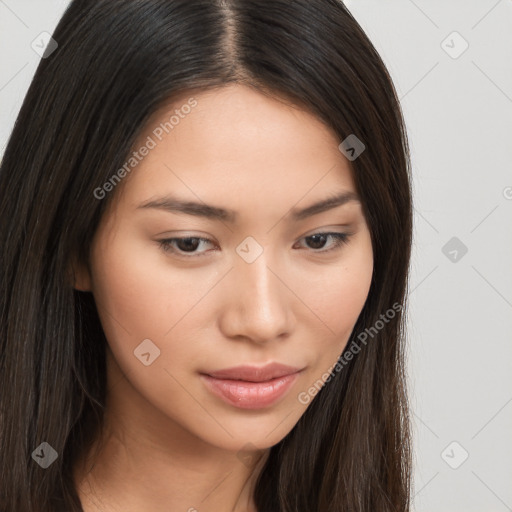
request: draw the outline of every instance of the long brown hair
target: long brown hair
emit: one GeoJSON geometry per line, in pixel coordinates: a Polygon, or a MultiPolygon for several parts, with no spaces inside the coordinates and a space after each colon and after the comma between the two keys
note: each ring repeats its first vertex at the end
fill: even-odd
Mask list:
{"type": "Polygon", "coordinates": [[[323,386],[291,432],[271,450],[256,486],[254,500],[260,512],[407,512],[410,504],[411,452],[404,363],[404,315],[412,232],[409,149],[400,106],[390,77],[375,48],[345,6],[339,0],[72,0],[53,34],[59,48],[41,60],[10,137],[0,169],[0,448],[0,508],[2,512],[77,512],[82,510],[71,475],[74,461],[92,442],[102,425],[106,387],[105,338],[91,294],[75,291],[70,284],[68,269],[74,255],[84,260],[99,222],[113,194],[96,201],[94,194],[124,162],[147,119],[163,104],[189,91],[203,91],[236,82],[309,110],[335,131],[341,142],[353,134],[365,144],[365,150],[350,164],[371,234],[374,254],[374,270],[369,295],[352,334],[358,353],[350,341],[342,355],[343,367],[323,386]],[[59,454],[54,463],[44,470],[32,460],[32,451],[45,441],[59,454]]]}

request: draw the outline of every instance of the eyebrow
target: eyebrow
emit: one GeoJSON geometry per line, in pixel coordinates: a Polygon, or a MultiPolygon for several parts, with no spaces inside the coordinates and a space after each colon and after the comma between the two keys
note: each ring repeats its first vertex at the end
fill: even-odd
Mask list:
{"type": "MultiPolygon", "coordinates": [[[[167,211],[173,213],[177,212],[213,220],[224,221],[231,223],[235,223],[238,217],[237,212],[227,209],[194,201],[182,200],[168,195],[163,197],[146,201],[140,204],[136,209],[157,209],[167,211]]],[[[360,202],[359,196],[355,193],[351,191],[345,191],[328,197],[302,209],[292,208],[290,212],[292,221],[299,221],[318,214],[346,204],[350,202],[360,202]]]]}

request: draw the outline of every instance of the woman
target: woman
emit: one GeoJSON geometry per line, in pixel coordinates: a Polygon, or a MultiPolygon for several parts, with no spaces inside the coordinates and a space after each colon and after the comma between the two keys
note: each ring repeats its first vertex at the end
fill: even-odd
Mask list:
{"type": "Polygon", "coordinates": [[[0,232],[2,241],[0,318],[1,412],[0,506],[2,511],[259,511],[409,511],[410,447],[404,364],[404,316],[412,222],[407,138],[396,94],[384,64],[356,21],[340,1],[74,0],[52,35],[58,46],[43,56],[8,143],[0,171],[0,232]]]}

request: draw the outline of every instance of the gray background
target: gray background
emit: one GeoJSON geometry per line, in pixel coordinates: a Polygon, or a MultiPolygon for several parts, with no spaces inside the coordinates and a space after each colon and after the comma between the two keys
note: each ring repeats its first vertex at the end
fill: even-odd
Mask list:
{"type": "MultiPolygon", "coordinates": [[[[346,0],[347,6],[369,35],[390,70],[402,102],[411,143],[415,210],[415,224],[410,293],[408,370],[415,445],[414,511],[512,512],[512,337],[512,169],[512,0],[430,0],[346,0]]],[[[30,46],[43,30],[51,33],[69,1],[65,0],[0,0],[0,156],[40,58],[30,46]]]]}

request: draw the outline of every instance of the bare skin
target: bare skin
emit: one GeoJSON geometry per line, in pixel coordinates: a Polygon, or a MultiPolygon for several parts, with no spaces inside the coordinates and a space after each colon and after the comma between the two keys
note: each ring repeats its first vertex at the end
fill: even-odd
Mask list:
{"type": "MultiPolygon", "coordinates": [[[[90,250],[90,269],[76,268],[75,288],[93,293],[108,343],[108,379],[105,439],[97,456],[89,455],[88,473],[81,462],[76,464],[75,477],[85,512],[256,512],[253,500],[254,485],[270,449],[290,432],[309,405],[298,400],[298,394],[307,390],[338,361],[368,296],[373,266],[371,238],[360,203],[357,199],[301,219],[293,219],[292,210],[305,208],[337,193],[356,192],[349,163],[337,148],[341,141],[315,116],[237,84],[220,89],[193,95],[198,104],[144,158],[114,192],[115,200],[101,222],[90,250]],[[270,406],[257,409],[244,409],[230,405],[209,391],[199,374],[240,365],[262,366],[271,362],[287,364],[303,370],[286,394],[270,406]],[[176,198],[233,210],[238,216],[233,222],[155,208],[139,208],[140,204],[171,194],[176,198]],[[150,341],[151,363],[145,366],[133,351],[146,339],[150,341]],[[346,233],[346,242],[337,246],[335,236],[308,238],[317,233],[346,233]],[[166,252],[159,240],[197,236],[185,244],[174,241],[166,252]],[[262,252],[250,263],[242,256],[255,254],[262,252]]],[[[141,146],[160,122],[166,122],[177,104],[155,113],[139,140],[141,146]]]]}

